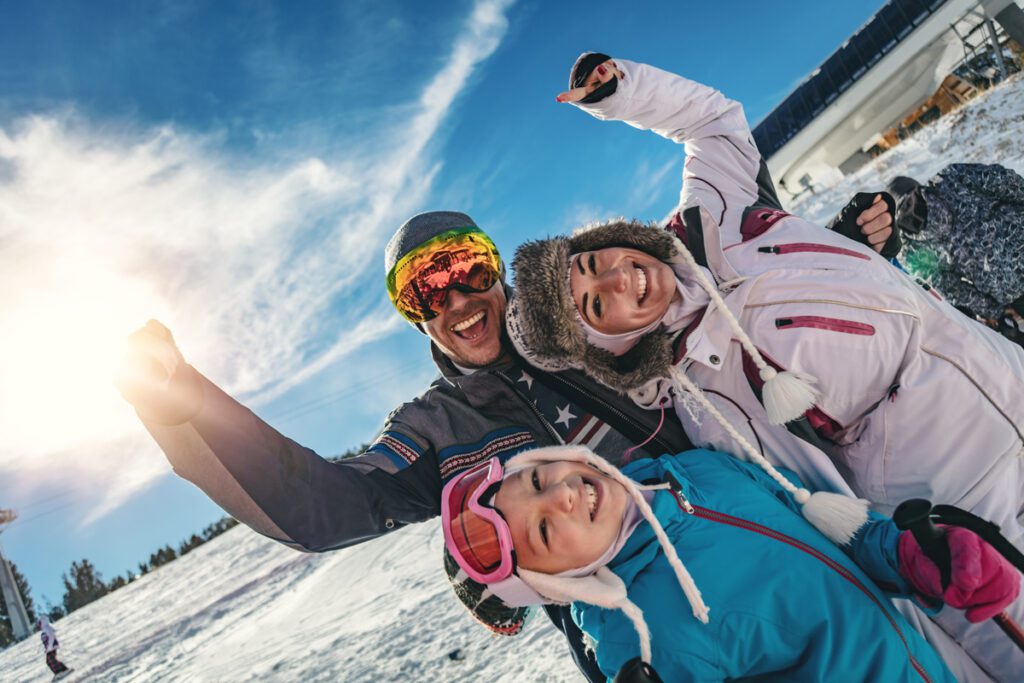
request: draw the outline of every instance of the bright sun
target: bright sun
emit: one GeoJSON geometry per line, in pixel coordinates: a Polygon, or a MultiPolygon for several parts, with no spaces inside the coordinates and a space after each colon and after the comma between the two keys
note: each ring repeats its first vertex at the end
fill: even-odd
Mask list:
{"type": "Polygon", "coordinates": [[[157,316],[156,301],[147,286],[120,276],[84,269],[76,273],[62,272],[61,282],[74,284],[66,287],[53,286],[24,294],[2,310],[3,333],[0,337],[0,443],[4,449],[28,452],[50,451],[123,433],[129,424],[130,412],[112,384],[112,373],[127,334],[144,323],[147,315],[157,316]]]}

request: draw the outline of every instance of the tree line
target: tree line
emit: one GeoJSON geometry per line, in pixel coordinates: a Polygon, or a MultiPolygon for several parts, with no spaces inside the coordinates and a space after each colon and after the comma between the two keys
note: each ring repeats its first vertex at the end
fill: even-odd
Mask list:
{"type": "MultiPolygon", "coordinates": [[[[124,575],[118,575],[108,582],[104,582],[100,573],[88,559],[72,562],[70,570],[62,575],[65,590],[60,602],[55,605],[48,602],[40,612],[31,597],[28,582],[12,562],[11,569],[25,605],[30,621],[34,624],[39,616],[45,616],[53,622],[93,601],[130,583],[139,577],[190,552],[196,548],[237,525],[237,519],[226,517],[205,527],[201,534],[194,534],[180,544],[177,549],[167,545],[153,552],[147,561],[138,563],[138,572],[127,571],[124,575]]],[[[10,621],[4,601],[0,598],[0,649],[14,642],[10,621]]],[[[364,444],[338,455],[326,458],[333,463],[364,453],[370,444],[364,444]]]]}
{"type": "MultiPolygon", "coordinates": [[[[104,582],[101,574],[87,558],[72,563],[69,571],[62,574],[64,593],[59,603],[55,605],[48,603],[43,609],[37,608],[31,596],[30,586],[14,562],[10,563],[15,582],[23,600],[30,621],[34,624],[40,615],[54,621],[130,583],[137,578],[191,551],[237,525],[237,520],[228,516],[207,526],[201,534],[195,534],[180,543],[176,549],[168,545],[153,552],[146,561],[138,563],[138,572],[127,571],[124,575],[118,575],[108,582],[104,582]]],[[[0,649],[14,642],[10,618],[4,601],[0,598],[0,649]]]]}

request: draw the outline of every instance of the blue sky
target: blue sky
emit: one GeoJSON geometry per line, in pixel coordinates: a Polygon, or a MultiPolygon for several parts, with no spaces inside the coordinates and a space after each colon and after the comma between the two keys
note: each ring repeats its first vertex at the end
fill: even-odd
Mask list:
{"type": "Polygon", "coordinates": [[[382,248],[392,230],[411,214],[430,209],[464,210],[489,232],[506,256],[524,239],[568,230],[582,221],[617,215],[661,219],[677,200],[682,162],[680,147],[619,124],[601,123],[554,101],[577,54],[592,49],[658,66],[716,86],[740,102],[755,123],[878,9],[882,2],[645,2],[636,4],[486,0],[443,2],[22,2],[0,0],[0,329],[0,507],[16,508],[22,517],[0,536],[4,552],[28,575],[36,602],[61,600],[61,577],[72,561],[88,556],[108,579],[132,568],[162,544],[175,544],[221,515],[193,486],[177,478],[109,381],[109,367],[124,336],[151,316],[168,323],[190,362],[289,436],[327,456],[372,439],[390,409],[416,394],[432,377],[425,340],[389,309],[383,290],[382,248]]]}

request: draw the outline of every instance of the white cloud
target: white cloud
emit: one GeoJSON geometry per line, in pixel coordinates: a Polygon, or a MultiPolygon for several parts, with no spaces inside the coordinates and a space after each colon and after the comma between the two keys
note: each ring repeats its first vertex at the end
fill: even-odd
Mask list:
{"type": "Polygon", "coordinates": [[[668,186],[667,177],[671,171],[676,170],[678,175],[674,187],[678,191],[682,184],[682,154],[676,153],[654,169],[646,160],[640,163],[635,173],[630,192],[628,203],[637,216],[651,207],[658,199],[662,197],[668,186]]]}
{"type": "Polygon", "coordinates": [[[188,359],[231,392],[265,403],[401,326],[399,318],[382,308],[380,248],[395,227],[426,198],[440,163],[432,157],[444,123],[481,62],[494,53],[506,31],[508,0],[479,1],[452,44],[451,56],[392,130],[378,138],[393,140],[392,146],[372,154],[326,160],[310,154],[296,162],[241,158],[226,151],[219,136],[194,133],[173,125],[152,128],[84,119],[71,109],[25,117],[0,130],[0,325],[5,331],[0,344],[0,470],[23,467],[40,477],[71,464],[78,482],[102,481],[107,506],[92,517],[107,512],[167,470],[161,458],[124,457],[112,469],[104,458],[80,458],[74,454],[84,443],[105,443],[118,450],[142,431],[107,379],[113,352],[125,334],[154,316],[169,324],[188,359]]]}

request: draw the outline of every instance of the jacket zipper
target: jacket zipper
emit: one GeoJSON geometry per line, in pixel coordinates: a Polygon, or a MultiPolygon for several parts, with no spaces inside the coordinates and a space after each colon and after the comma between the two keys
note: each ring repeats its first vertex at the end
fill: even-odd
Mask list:
{"type": "Polygon", "coordinates": [[[930,681],[928,674],[912,654],[906,639],[895,621],[878,600],[855,576],[844,567],[814,548],[800,541],[782,533],[751,521],[735,517],[700,506],[694,506],[684,497],[680,491],[673,487],[673,493],[676,497],[678,506],[688,513],[707,520],[732,526],[757,533],[787,544],[810,555],[824,564],[859,589],[881,612],[903,643],[912,666],[925,681],[930,681]]]}
{"type": "MultiPolygon", "coordinates": [[[[647,433],[648,429],[638,423],[621,411],[593,394],[588,394],[589,399],[598,403],[608,410],[616,415],[636,429],[641,434],[647,433]]],[[[550,374],[549,376],[571,387],[578,393],[585,393],[583,389],[570,381],[558,376],[554,374],[550,374]]],[[[652,441],[658,444],[663,448],[665,453],[669,453],[673,452],[670,446],[659,437],[656,434],[652,441]]]]}
{"type": "Polygon", "coordinates": [[[828,245],[811,243],[789,243],[777,245],[760,247],[756,250],[761,253],[768,253],[782,255],[793,253],[803,253],[807,252],[816,253],[827,253],[848,256],[865,260],[870,260],[870,257],[853,250],[828,245]]]}
{"type": "Polygon", "coordinates": [[[528,407],[545,429],[551,438],[554,444],[559,445],[564,444],[564,442],[554,429],[543,416],[536,406],[523,395],[515,386],[514,382],[499,372],[493,373],[501,378],[528,407]]]}
{"type": "Polygon", "coordinates": [[[774,323],[777,329],[792,328],[813,328],[845,333],[872,336],[875,332],[875,328],[870,324],[853,321],[820,316],[792,316],[784,318],[777,318],[774,323]]]}

